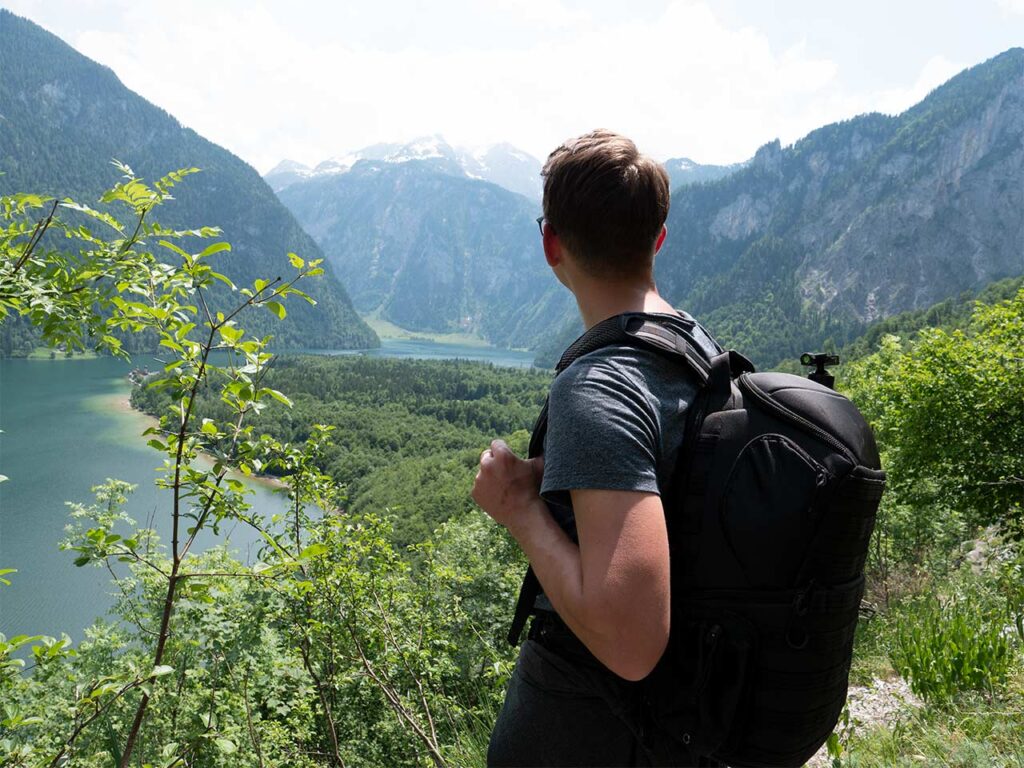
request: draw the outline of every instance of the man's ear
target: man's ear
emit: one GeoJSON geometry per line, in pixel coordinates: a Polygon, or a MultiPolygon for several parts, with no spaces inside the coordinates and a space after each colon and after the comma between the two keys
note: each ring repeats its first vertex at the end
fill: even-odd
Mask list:
{"type": "Polygon", "coordinates": [[[656,253],[660,250],[667,236],[667,226],[663,224],[660,232],[656,240],[654,251],[656,253]]]}
{"type": "Polygon", "coordinates": [[[543,248],[547,264],[552,268],[559,266],[565,257],[558,237],[550,226],[548,225],[544,227],[544,232],[542,240],[543,248]]]}

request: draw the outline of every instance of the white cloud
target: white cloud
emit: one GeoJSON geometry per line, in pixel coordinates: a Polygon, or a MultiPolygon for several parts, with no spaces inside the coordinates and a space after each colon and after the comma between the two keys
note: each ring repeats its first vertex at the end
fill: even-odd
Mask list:
{"type": "Polygon", "coordinates": [[[925,63],[917,79],[911,86],[904,88],[899,87],[888,89],[874,95],[876,102],[875,111],[891,114],[898,114],[925,98],[930,92],[965,68],[963,64],[950,61],[941,56],[934,56],[925,63]]]}
{"type": "Polygon", "coordinates": [[[1011,14],[1015,14],[1024,15],[1024,0],[996,0],[997,6],[1004,11],[1011,14]]]}
{"type": "Polygon", "coordinates": [[[77,26],[62,22],[51,1],[13,0],[23,13],[50,26],[86,55],[112,67],[126,84],[208,138],[222,144],[265,172],[285,156],[309,164],[372,143],[440,132],[453,143],[476,145],[506,140],[542,157],[563,139],[601,125],[630,134],[644,150],[660,157],[687,155],[703,162],[731,162],[748,158],[759,145],[778,136],[787,144],[823,124],[868,110],[902,110],[956,69],[941,56],[931,60],[912,87],[875,93],[850,92],[835,61],[811,54],[803,43],[779,52],[760,29],[726,26],[705,1],[675,0],[644,20],[623,14],[614,21],[599,21],[563,3],[543,0],[498,0],[494,5],[462,0],[399,12],[394,4],[334,4],[313,9],[310,3],[185,0],[88,0],[77,26]]]}
{"type": "Polygon", "coordinates": [[[575,26],[589,24],[590,16],[585,11],[570,9],[557,0],[491,0],[490,7],[512,16],[517,22],[544,27],[562,29],[575,26]]]}

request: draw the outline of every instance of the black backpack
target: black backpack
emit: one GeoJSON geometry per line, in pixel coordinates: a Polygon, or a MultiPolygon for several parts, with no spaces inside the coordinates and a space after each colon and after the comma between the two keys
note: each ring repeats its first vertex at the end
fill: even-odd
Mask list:
{"type": "MultiPolygon", "coordinates": [[[[684,361],[701,385],[691,409],[671,488],[663,496],[671,555],[672,617],[668,650],[644,683],[653,754],[668,762],[678,753],[708,756],[734,766],[800,766],[815,753],[831,733],[845,704],[854,635],[864,584],[864,564],[885,479],[871,430],[854,405],[830,388],[798,376],[781,373],[755,373],[751,363],[732,350],[707,358],[693,336],[667,327],[648,314],[627,313],[597,324],[567,349],[556,369],[559,373],[584,354],[611,344],[642,346],[684,361]]],[[[532,569],[525,577],[508,641],[516,645],[540,588],[532,569]]],[[[547,412],[546,403],[531,438],[530,457],[542,454],[547,412]]]]}

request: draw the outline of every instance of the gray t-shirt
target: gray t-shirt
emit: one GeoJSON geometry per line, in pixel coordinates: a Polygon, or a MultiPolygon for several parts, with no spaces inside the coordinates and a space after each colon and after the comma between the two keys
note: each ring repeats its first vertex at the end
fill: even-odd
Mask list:
{"type": "MultiPolygon", "coordinates": [[[[545,461],[541,492],[553,516],[575,541],[576,532],[569,491],[576,489],[628,490],[660,494],[667,489],[682,441],[686,418],[697,391],[697,379],[684,362],[650,350],[627,346],[608,346],[582,356],[555,378],[550,391],[547,433],[544,442],[545,461]]],[[[718,351],[717,346],[698,325],[690,332],[709,355],[718,351]]],[[[656,316],[669,327],[679,321],[667,315],[656,316]]]]}

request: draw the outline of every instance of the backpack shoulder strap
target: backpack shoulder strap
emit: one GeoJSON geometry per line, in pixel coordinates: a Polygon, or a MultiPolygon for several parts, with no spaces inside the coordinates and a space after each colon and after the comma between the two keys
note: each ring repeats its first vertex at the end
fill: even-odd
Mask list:
{"type": "Polygon", "coordinates": [[[556,367],[556,376],[581,357],[598,349],[615,344],[622,344],[648,348],[682,358],[703,384],[707,382],[710,371],[710,363],[708,358],[689,332],[696,323],[690,319],[682,317],[677,318],[686,330],[672,328],[658,321],[657,316],[648,313],[632,312],[614,316],[595,325],[582,335],[565,350],[556,367]]]}

